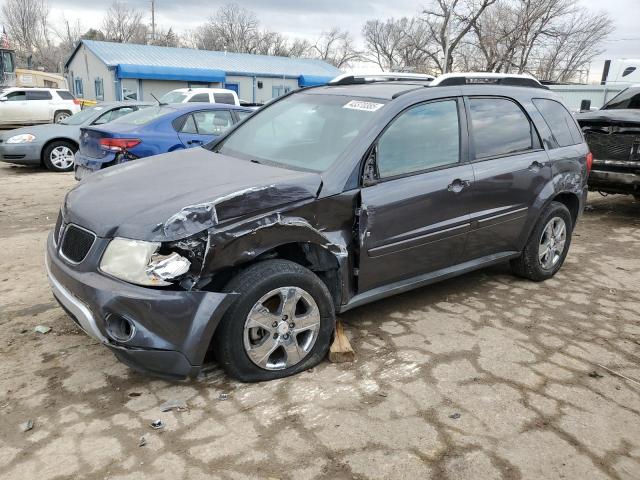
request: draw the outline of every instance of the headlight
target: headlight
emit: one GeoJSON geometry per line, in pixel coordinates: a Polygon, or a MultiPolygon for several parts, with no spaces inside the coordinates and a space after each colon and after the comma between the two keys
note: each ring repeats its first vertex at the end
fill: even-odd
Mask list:
{"type": "Polygon", "coordinates": [[[157,242],[150,242],[120,238],[114,238],[107,247],[100,264],[100,269],[104,272],[118,278],[131,283],[148,286],[164,286],[172,284],[168,280],[176,278],[187,272],[190,266],[190,261],[176,253],[165,255],[156,254],[161,245],[157,242]]]}
{"type": "Polygon", "coordinates": [[[29,143],[34,141],[36,138],[34,135],[30,134],[19,134],[21,135],[16,135],[9,138],[5,143],[12,144],[29,143]]]}

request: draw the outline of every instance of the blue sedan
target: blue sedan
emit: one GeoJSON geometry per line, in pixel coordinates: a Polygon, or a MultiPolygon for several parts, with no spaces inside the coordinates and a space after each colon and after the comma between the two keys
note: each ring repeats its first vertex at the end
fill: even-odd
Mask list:
{"type": "Polygon", "coordinates": [[[144,109],[116,120],[103,127],[89,127],[81,129],[79,150],[75,157],[75,176],[78,180],[91,173],[113,165],[136,159],[206,144],[252,113],[251,109],[222,104],[185,103],[187,104],[162,104],[144,109]]]}

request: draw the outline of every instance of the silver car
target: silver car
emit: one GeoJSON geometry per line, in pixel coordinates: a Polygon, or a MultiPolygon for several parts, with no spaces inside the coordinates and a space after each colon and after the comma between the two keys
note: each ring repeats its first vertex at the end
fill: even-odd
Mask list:
{"type": "Polygon", "coordinates": [[[89,108],[67,118],[60,123],[25,127],[3,132],[0,136],[0,161],[16,164],[27,165],[45,165],[50,171],[61,172],[72,171],[74,164],[74,156],[79,144],[80,128],[91,125],[101,125],[153,104],[138,102],[111,102],[101,104],[95,107],[89,108]]]}

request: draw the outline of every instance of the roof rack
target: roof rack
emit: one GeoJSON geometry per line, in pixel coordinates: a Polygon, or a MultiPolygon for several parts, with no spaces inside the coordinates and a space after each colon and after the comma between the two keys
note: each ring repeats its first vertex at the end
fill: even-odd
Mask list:
{"type": "Polygon", "coordinates": [[[337,77],[330,81],[328,85],[347,85],[394,81],[400,81],[423,82],[428,83],[433,81],[435,77],[425,74],[397,72],[386,72],[378,74],[370,74],[362,75],[344,74],[337,77]]]}
{"type": "Polygon", "coordinates": [[[511,74],[483,72],[468,72],[466,73],[457,73],[445,74],[437,77],[434,81],[429,84],[433,87],[438,86],[449,86],[470,85],[468,84],[479,85],[486,84],[529,87],[547,89],[547,87],[543,85],[533,76],[526,74],[511,74]]]}

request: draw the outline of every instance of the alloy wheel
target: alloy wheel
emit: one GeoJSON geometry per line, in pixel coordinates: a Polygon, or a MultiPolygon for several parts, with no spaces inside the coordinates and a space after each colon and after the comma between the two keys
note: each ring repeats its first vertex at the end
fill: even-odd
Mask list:
{"type": "Polygon", "coordinates": [[[72,166],[74,162],[74,153],[69,147],[61,145],[55,148],[51,151],[50,158],[51,163],[57,168],[63,170],[68,168],[72,166]]]}
{"type": "Polygon", "coordinates": [[[246,353],[253,363],[266,370],[282,370],[300,363],[311,351],[317,339],[320,326],[320,311],[313,297],[301,287],[287,286],[270,291],[259,299],[250,310],[244,325],[244,345],[246,353]]]}
{"type": "Polygon", "coordinates": [[[559,217],[553,217],[547,224],[543,230],[539,244],[538,255],[541,266],[546,270],[551,270],[556,266],[562,257],[566,243],[566,236],[567,230],[565,220],[559,217]]]}

